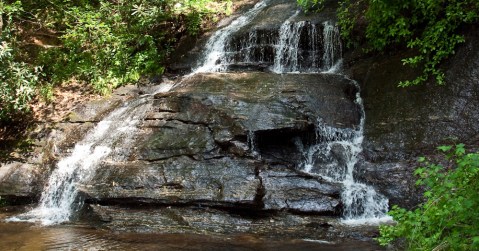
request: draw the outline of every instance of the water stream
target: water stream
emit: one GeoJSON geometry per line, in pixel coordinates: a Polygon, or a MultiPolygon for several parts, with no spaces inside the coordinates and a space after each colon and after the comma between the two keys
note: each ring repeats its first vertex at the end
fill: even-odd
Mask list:
{"type": "MultiPolygon", "coordinates": [[[[356,181],[354,177],[354,170],[359,159],[359,155],[362,151],[363,134],[365,119],[365,112],[359,90],[355,100],[361,111],[361,117],[359,125],[354,129],[346,128],[346,129],[327,126],[319,118],[316,127],[317,143],[307,149],[303,148],[305,159],[300,165],[304,172],[318,175],[331,182],[341,183],[344,188],[341,197],[344,205],[343,214],[343,222],[347,224],[377,224],[391,219],[386,214],[388,210],[388,198],[376,192],[372,186],[356,181]]],[[[294,22],[300,11],[298,10],[279,27],[279,37],[274,46],[274,63],[270,70],[277,74],[306,72],[311,73],[335,73],[340,71],[342,60],[342,46],[338,26],[330,20],[322,23],[322,34],[318,34],[318,30],[315,25],[305,21],[294,22]],[[308,33],[310,55],[308,60],[301,56],[301,34],[304,30],[308,33]],[[302,61],[309,62],[308,66],[301,65],[302,61]],[[319,40],[322,44],[322,51],[317,48],[321,48],[319,40]],[[323,55],[318,58],[318,51],[323,55]]],[[[226,71],[228,64],[236,63],[228,54],[228,43],[234,33],[252,21],[267,5],[267,1],[261,1],[242,18],[217,32],[209,40],[205,52],[203,64],[193,72],[211,72],[226,71]]],[[[256,31],[250,31],[247,43],[241,49],[243,54],[251,56],[255,47],[256,31]]],[[[248,138],[253,154],[257,154],[254,144],[254,134],[250,132],[248,138]]],[[[252,57],[248,56],[246,60],[250,63],[252,57]]],[[[355,81],[356,89],[361,90],[355,81]]]]}
{"type": "MultiPolygon", "coordinates": [[[[73,214],[81,208],[83,202],[78,200],[78,185],[86,182],[91,179],[99,165],[103,160],[118,161],[122,161],[128,154],[128,150],[133,143],[138,124],[143,120],[152,103],[151,95],[145,95],[137,99],[125,103],[108,115],[86,134],[86,135],[80,142],[76,143],[74,148],[68,156],[60,160],[55,169],[50,176],[46,186],[43,191],[38,206],[29,212],[9,218],[9,221],[16,221],[39,222],[43,225],[49,225],[62,223],[70,220],[73,214]]],[[[160,85],[155,93],[168,91],[172,85],[160,85]]]]}
{"type": "Polygon", "coordinates": [[[251,9],[233,21],[227,26],[215,32],[210,38],[207,43],[205,48],[204,55],[205,55],[201,60],[200,66],[193,70],[193,73],[206,72],[215,72],[224,71],[227,69],[227,65],[231,63],[230,59],[227,55],[225,48],[231,37],[231,35],[238,31],[243,27],[250,23],[256,15],[260,13],[267,5],[268,1],[264,0],[259,2],[251,9]]]}
{"type": "Polygon", "coordinates": [[[355,166],[360,162],[359,156],[362,151],[363,134],[365,119],[365,111],[360,93],[358,90],[355,102],[359,105],[361,112],[361,117],[359,125],[355,129],[345,128],[335,128],[324,124],[321,119],[318,119],[316,130],[316,143],[304,151],[304,162],[300,165],[305,172],[319,175],[326,180],[332,182],[340,182],[344,187],[341,197],[343,204],[343,223],[354,225],[365,224],[376,224],[392,220],[386,214],[388,210],[388,200],[384,195],[377,193],[372,186],[359,182],[354,177],[355,166]]]}

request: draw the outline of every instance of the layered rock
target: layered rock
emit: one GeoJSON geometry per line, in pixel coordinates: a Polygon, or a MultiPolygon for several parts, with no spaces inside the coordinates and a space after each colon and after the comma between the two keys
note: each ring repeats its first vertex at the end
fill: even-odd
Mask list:
{"type": "Polygon", "coordinates": [[[198,205],[225,208],[249,208],[253,210],[285,210],[332,215],[338,215],[341,209],[340,197],[341,185],[327,182],[302,172],[300,165],[303,160],[303,153],[298,144],[306,147],[314,143],[318,118],[331,127],[354,128],[359,124],[360,112],[355,100],[356,87],[351,81],[338,75],[311,74],[307,75],[283,75],[260,73],[219,73],[215,74],[198,74],[184,80],[173,92],[156,94],[153,108],[141,126],[142,131],[128,161],[120,163],[104,162],[89,183],[82,185],[81,190],[87,201],[103,204],[116,205],[154,204],[159,205],[198,205]]]}

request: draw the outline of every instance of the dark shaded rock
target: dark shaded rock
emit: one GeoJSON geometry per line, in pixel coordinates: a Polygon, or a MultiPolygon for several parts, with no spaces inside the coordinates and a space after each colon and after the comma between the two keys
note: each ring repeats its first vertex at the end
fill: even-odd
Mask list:
{"type": "Polygon", "coordinates": [[[123,164],[105,163],[97,172],[93,180],[83,186],[81,190],[89,198],[103,203],[126,204],[146,203],[155,204],[169,204],[217,205],[222,206],[244,204],[250,206],[256,206],[256,192],[261,182],[255,177],[255,162],[248,160],[240,160],[225,158],[197,161],[187,157],[180,157],[150,163],[142,162],[131,162],[123,164]]]}
{"type": "Polygon", "coordinates": [[[354,240],[368,241],[377,236],[377,227],[366,226],[354,227],[342,225],[337,219],[322,216],[304,215],[296,215],[284,213],[260,213],[240,211],[226,211],[206,207],[190,208],[179,207],[141,208],[129,208],[123,207],[91,205],[92,213],[100,219],[99,226],[115,231],[126,231],[156,233],[186,233],[216,235],[233,234],[252,234],[257,237],[292,238],[322,241],[331,244],[354,240]]]}
{"type": "Polygon", "coordinates": [[[154,160],[170,158],[170,157],[186,155],[191,156],[193,155],[204,156],[212,152],[216,147],[214,144],[212,134],[207,126],[198,124],[188,124],[178,121],[173,120],[171,121],[160,121],[155,126],[159,128],[151,133],[148,140],[142,144],[144,146],[139,146],[141,149],[139,158],[145,160],[154,160]]]}
{"type": "Polygon", "coordinates": [[[355,175],[359,180],[367,183],[372,186],[378,191],[379,191],[389,199],[389,206],[398,205],[405,208],[412,209],[417,206],[418,202],[421,201],[420,189],[415,186],[416,177],[413,174],[415,165],[407,162],[387,163],[378,163],[360,162],[355,171],[355,175]]]}
{"type": "Polygon", "coordinates": [[[227,126],[237,127],[244,131],[263,131],[284,128],[296,128],[301,129],[316,124],[316,119],[321,118],[326,125],[343,128],[355,128],[359,123],[360,115],[358,105],[354,103],[356,88],[352,81],[339,75],[329,74],[287,74],[283,75],[263,73],[207,73],[198,74],[186,79],[182,83],[185,87],[176,89],[174,93],[158,94],[156,106],[160,107],[160,111],[178,112],[178,114],[164,114],[150,115],[157,119],[165,115],[170,119],[204,124],[213,123],[221,123],[220,128],[216,125],[210,127],[214,132],[227,126]]]}
{"type": "Polygon", "coordinates": [[[226,154],[234,155],[238,157],[250,156],[255,158],[257,153],[267,162],[287,162],[291,165],[298,165],[302,160],[302,149],[298,144],[305,147],[315,143],[317,119],[319,119],[327,125],[342,128],[355,128],[359,124],[360,108],[354,101],[356,88],[351,81],[338,75],[311,74],[291,75],[282,75],[263,73],[213,73],[208,74],[198,74],[182,81],[182,86],[167,94],[156,94],[154,106],[156,110],[149,114],[145,125],[148,129],[138,153],[139,159],[153,160],[183,155],[187,155],[196,159],[217,157],[226,154]]]}
{"type": "Polygon", "coordinates": [[[418,72],[403,65],[400,59],[411,55],[404,53],[367,58],[356,62],[349,70],[350,76],[358,81],[362,88],[361,92],[364,102],[366,114],[364,149],[363,153],[366,163],[368,172],[358,173],[358,178],[365,180],[370,184],[376,184],[381,192],[388,195],[392,204],[410,207],[418,202],[418,196],[408,196],[419,193],[415,187],[412,172],[417,164],[413,161],[420,156],[433,156],[437,154],[434,150],[438,145],[464,143],[471,149],[477,149],[479,145],[479,79],[479,51],[475,46],[479,41],[479,33],[471,30],[466,38],[467,42],[459,47],[455,56],[443,65],[446,75],[446,85],[438,86],[430,82],[418,86],[403,88],[396,87],[399,81],[416,78],[418,72]]]}
{"type": "Polygon", "coordinates": [[[294,211],[306,212],[333,215],[338,215],[341,204],[340,200],[341,186],[337,184],[331,184],[314,178],[301,176],[291,172],[279,171],[263,171],[260,175],[265,193],[263,199],[265,205],[265,209],[281,210],[286,209],[294,211]]]}
{"type": "Polygon", "coordinates": [[[359,107],[354,101],[356,88],[351,81],[338,75],[309,74],[305,75],[282,75],[263,73],[216,73],[212,74],[199,74],[185,79],[173,92],[156,94],[152,110],[142,125],[142,132],[127,162],[119,163],[105,162],[89,183],[82,186],[82,191],[89,201],[107,204],[122,204],[203,205],[219,207],[244,207],[259,210],[287,210],[320,214],[337,215],[341,206],[339,200],[341,187],[291,171],[295,170],[303,160],[302,149],[299,145],[306,147],[315,143],[317,119],[321,119],[327,125],[343,128],[355,128],[359,123],[359,107]],[[288,167],[290,171],[278,172],[273,166],[277,163],[288,167]]]}

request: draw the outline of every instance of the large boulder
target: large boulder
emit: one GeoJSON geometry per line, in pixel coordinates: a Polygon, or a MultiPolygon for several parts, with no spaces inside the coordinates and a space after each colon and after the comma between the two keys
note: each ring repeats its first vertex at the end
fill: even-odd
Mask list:
{"type": "Polygon", "coordinates": [[[200,204],[210,206],[238,206],[242,204],[254,207],[256,203],[256,195],[260,182],[255,175],[255,162],[250,160],[237,160],[229,158],[213,159],[198,161],[185,156],[152,162],[131,162],[126,164],[118,163],[105,163],[98,170],[94,178],[88,183],[83,185],[81,191],[91,200],[106,203],[139,204],[164,204],[168,205],[179,204],[200,204]]]}
{"type": "Polygon", "coordinates": [[[11,162],[13,163],[5,164],[0,166],[0,198],[5,199],[11,204],[26,203],[30,203],[38,198],[41,191],[41,187],[42,175],[42,170],[39,165],[17,162],[11,162]]]}

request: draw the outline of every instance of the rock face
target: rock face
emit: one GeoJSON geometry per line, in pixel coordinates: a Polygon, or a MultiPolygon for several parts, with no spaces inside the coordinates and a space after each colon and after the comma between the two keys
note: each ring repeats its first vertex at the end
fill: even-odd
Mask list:
{"type": "MultiPolygon", "coordinates": [[[[402,65],[400,59],[408,55],[399,54],[373,57],[354,62],[348,74],[359,82],[366,112],[365,139],[363,146],[365,163],[358,174],[361,178],[378,187],[380,191],[391,198],[390,203],[408,207],[412,207],[418,203],[418,193],[414,185],[413,170],[417,163],[415,159],[420,156],[429,156],[433,157],[438,153],[433,151],[437,146],[464,143],[472,150],[479,148],[479,88],[479,51],[475,46],[479,41],[479,33],[475,30],[470,30],[466,39],[466,43],[460,46],[455,55],[443,65],[446,75],[446,85],[438,86],[433,83],[429,83],[419,86],[403,88],[396,87],[399,81],[413,78],[417,75],[415,71],[402,65]]],[[[345,60],[354,61],[353,57],[345,60]]]]}
{"type": "Polygon", "coordinates": [[[77,107],[62,122],[42,121],[38,121],[33,124],[32,128],[26,134],[25,138],[29,140],[27,146],[12,153],[13,158],[5,159],[0,160],[0,197],[7,200],[9,204],[26,203],[31,203],[38,200],[51,172],[55,166],[56,162],[70,153],[76,142],[80,141],[87,132],[106,115],[127,99],[138,96],[139,89],[130,85],[117,90],[115,94],[110,97],[97,100],[77,107]]]}
{"type": "Polygon", "coordinates": [[[213,74],[198,74],[182,81],[181,86],[168,93],[155,95],[154,108],[144,120],[141,135],[127,163],[103,163],[90,183],[82,185],[81,191],[88,201],[109,204],[131,204],[143,203],[163,205],[197,205],[226,208],[249,208],[253,210],[286,210],[338,216],[341,208],[340,198],[341,186],[304,173],[299,166],[303,160],[302,152],[298,145],[307,146],[313,143],[318,118],[331,127],[354,128],[359,124],[360,112],[355,100],[356,87],[350,80],[335,74],[282,75],[263,73],[217,73],[213,74]]]}

